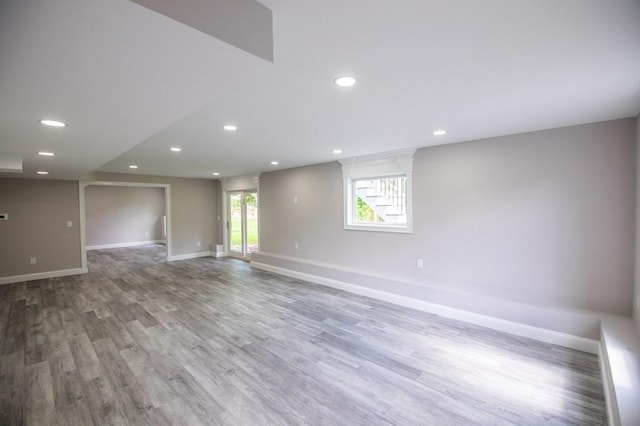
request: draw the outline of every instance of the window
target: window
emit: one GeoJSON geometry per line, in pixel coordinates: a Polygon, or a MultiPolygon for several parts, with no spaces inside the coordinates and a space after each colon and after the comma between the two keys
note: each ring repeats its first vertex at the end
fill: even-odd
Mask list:
{"type": "Polygon", "coordinates": [[[345,202],[344,229],[412,233],[411,208],[411,176],[413,151],[379,156],[359,158],[342,161],[343,168],[345,202]]]}

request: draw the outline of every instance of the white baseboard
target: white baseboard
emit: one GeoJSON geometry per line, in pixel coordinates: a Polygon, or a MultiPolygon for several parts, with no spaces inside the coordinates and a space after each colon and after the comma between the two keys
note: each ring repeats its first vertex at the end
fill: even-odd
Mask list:
{"type": "Polygon", "coordinates": [[[216,254],[210,251],[202,251],[204,252],[199,252],[183,254],[179,255],[172,256],[167,259],[169,261],[173,261],[184,260],[202,257],[207,257],[211,256],[216,257],[216,254]]]}
{"type": "Polygon", "coordinates": [[[0,285],[21,282],[43,279],[60,277],[65,276],[75,275],[83,273],[81,268],[74,268],[72,269],[60,270],[37,273],[20,275],[5,277],[0,277],[0,285]]]}
{"type": "Polygon", "coordinates": [[[369,288],[345,282],[274,266],[263,263],[252,261],[251,265],[256,268],[315,283],[407,307],[431,313],[508,333],[594,354],[600,354],[600,343],[596,340],[568,334],[501,319],[412,298],[369,288]]]}
{"type": "Polygon", "coordinates": [[[166,240],[150,240],[148,241],[143,241],[129,242],[109,244],[99,245],[95,245],[87,246],[85,250],[98,250],[103,249],[122,248],[140,246],[154,244],[166,244],[166,240]]]}
{"type": "Polygon", "coordinates": [[[226,252],[220,252],[204,251],[202,252],[190,253],[172,256],[167,260],[170,261],[186,260],[189,259],[203,257],[210,257],[219,258],[228,256],[226,252]]]}

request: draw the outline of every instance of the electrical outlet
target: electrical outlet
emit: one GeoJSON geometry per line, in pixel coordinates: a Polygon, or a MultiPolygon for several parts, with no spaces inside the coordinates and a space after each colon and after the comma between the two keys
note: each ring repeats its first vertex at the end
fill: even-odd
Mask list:
{"type": "Polygon", "coordinates": [[[296,196],[294,196],[293,199],[294,204],[297,204],[298,202],[298,197],[296,196]]]}
{"type": "Polygon", "coordinates": [[[68,220],[67,223],[67,227],[70,228],[74,225],[73,224],[71,220],[68,220]]]}
{"type": "Polygon", "coordinates": [[[146,238],[147,237],[149,236],[149,232],[147,231],[146,230],[144,234],[146,238]]]}
{"type": "Polygon", "coordinates": [[[31,257],[30,259],[30,263],[31,265],[35,265],[37,262],[37,261],[36,257],[31,257]]]}
{"type": "Polygon", "coordinates": [[[0,220],[8,220],[8,214],[6,213],[0,213],[0,220]]]}
{"type": "Polygon", "coordinates": [[[416,267],[419,269],[423,269],[424,263],[423,264],[423,260],[422,258],[418,258],[416,263],[416,267]]]}
{"type": "Polygon", "coordinates": [[[299,249],[299,243],[297,242],[294,243],[294,248],[297,249],[299,249]]]}
{"type": "Polygon", "coordinates": [[[201,247],[201,241],[197,241],[196,244],[197,247],[201,247]]]}

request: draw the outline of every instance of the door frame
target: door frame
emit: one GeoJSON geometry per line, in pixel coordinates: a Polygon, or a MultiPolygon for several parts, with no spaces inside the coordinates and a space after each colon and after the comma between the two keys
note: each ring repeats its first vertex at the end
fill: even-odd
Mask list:
{"type": "MultiPolygon", "coordinates": [[[[250,260],[252,254],[249,252],[248,235],[248,212],[246,199],[246,195],[252,193],[256,193],[256,204],[259,214],[259,199],[257,189],[251,189],[247,190],[241,190],[225,191],[225,195],[227,212],[226,220],[223,226],[224,226],[227,232],[227,238],[226,242],[228,248],[227,252],[228,256],[245,260],[250,260]],[[231,235],[229,232],[231,229],[231,207],[229,201],[232,194],[241,194],[241,222],[242,240],[241,244],[242,252],[231,251],[231,235]]],[[[258,219],[257,227],[258,237],[258,248],[260,243],[259,230],[260,228],[258,219]]]]}
{"type": "MultiPolygon", "coordinates": [[[[223,232],[223,241],[225,256],[229,256],[230,250],[229,246],[230,242],[229,230],[226,224],[229,220],[228,213],[228,200],[227,193],[242,191],[251,192],[256,191],[258,198],[258,205],[260,200],[259,181],[260,173],[258,173],[220,179],[222,191],[222,204],[223,224],[222,228],[223,232]]],[[[261,237],[259,219],[258,220],[258,234],[259,242],[261,241],[261,237]]],[[[242,258],[247,261],[250,257],[242,258]]]]}
{"type": "Polygon", "coordinates": [[[86,219],[85,196],[85,188],[92,185],[101,186],[141,187],[156,188],[163,188],[164,192],[166,227],[166,261],[170,261],[172,257],[172,251],[171,244],[172,240],[171,212],[170,205],[171,201],[170,184],[147,183],[133,182],[107,181],[80,181],[79,187],[80,231],[81,253],[81,263],[82,273],[87,273],[88,271],[86,248],[86,219]]]}

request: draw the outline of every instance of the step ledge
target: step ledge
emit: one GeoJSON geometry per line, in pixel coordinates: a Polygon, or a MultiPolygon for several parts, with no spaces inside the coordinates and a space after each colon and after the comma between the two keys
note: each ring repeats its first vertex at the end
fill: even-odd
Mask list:
{"type": "Polygon", "coordinates": [[[607,401],[609,424],[615,426],[640,425],[640,336],[632,319],[627,317],[606,316],[601,322],[601,368],[603,375],[603,384],[607,401]]]}

